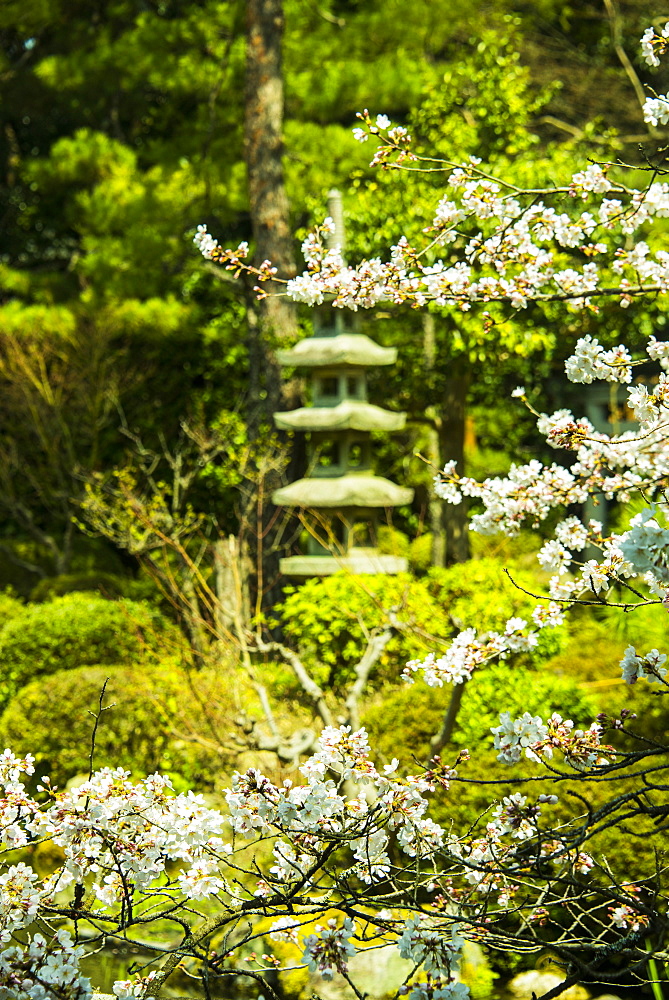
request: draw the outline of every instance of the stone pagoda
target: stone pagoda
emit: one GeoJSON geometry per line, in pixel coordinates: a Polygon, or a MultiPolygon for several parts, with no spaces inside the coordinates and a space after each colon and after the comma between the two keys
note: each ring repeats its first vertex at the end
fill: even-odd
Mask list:
{"type": "MultiPolygon", "coordinates": [[[[311,406],[273,414],[277,428],[306,433],[308,466],[307,476],[273,492],[274,504],[307,512],[311,521],[306,554],[281,559],[282,573],[301,578],[328,575],[344,569],[356,573],[397,573],[407,570],[405,558],[379,553],[374,544],[379,511],[412,502],[413,492],[373,473],[371,431],[401,431],[407,415],[386,410],[367,402],[367,369],[395,363],[396,348],[383,348],[366,336],[356,332],[354,312],[325,305],[314,312],[314,334],[287,351],[277,352],[280,365],[306,371],[311,406]]],[[[334,220],[337,245],[342,243],[343,217],[339,192],[330,192],[329,211],[334,220]]]]}

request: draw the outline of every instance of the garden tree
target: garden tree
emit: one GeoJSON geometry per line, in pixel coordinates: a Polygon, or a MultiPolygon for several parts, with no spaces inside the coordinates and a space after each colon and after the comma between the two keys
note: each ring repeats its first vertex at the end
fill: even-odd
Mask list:
{"type": "MultiPolygon", "coordinates": [[[[201,273],[183,237],[203,215],[225,226],[232,236],[256,237],[258,253],[288,263],[292,249],[266,243],[278,230],[269,217],[254,232],[247,213],[258,216],[263,187],[258,178],[281,170],[278,120],[271,141],[266,122],[277,114],[277,86],[280,82],[276,25],[264,33],[264,50],[252,43],[246,60],[244,11],[257,29],[261,22],[253,5],[189,2],[148,5],[133,2],[97,5],[93,23],[88,4],[28,3],[5,6],[0,17],[3,190],[6,205],[1,240],[3,295],[20,343],[29,338],[33,305],[53,313],[49,329],[65,319],[77,337],[102,336],[97,349],[108,348],[106,331],[113,328],[120,401],[129,425],[154,444],[159,428],[171,435],[185,416],[210,420],[221,408],[238,409],[249,396],[247,381],[263,366],[244,344],[245,288],[212,282],[201,273]],[[273,83],[266,94],[257,84],[251,55],[273,57],[273,83]],[[243,118],[245,104],[249,187],[246,191],[243,118]],[[245,63],[249,70],[246,103],[242,83],[245,63]],[[105,324],[94,324],[104,312],[105,324]]],[[[363,160],[347,129],[335,129],[342,149],[336,163],[318,153],[319,130],[306,126],[302,135],[298,114],[293,132],[301,160],[329,164],[317,183],[325,190],[363,160]]],[[[29,514],[37,525],[56,518],[52,534],[72,531],[58,500],[31,494],[29,514]]],[[[113,436],[114,410],[109,415],[106,464],[124,450],[124,440],[113,436]]],[[[71,454],[55,448],[61,483],[72,478],[71,454]]],[[[293,194],[299,197],[313,176],[291,176],[293,194]]],[[[303,27],[300,4],[292,4],[298,37],[303,27]]],[[[304,48],[300,36],[290,44],[293,53],[304,48]]],[[[269,410],[278,385],[274,385],[264,405],[269,410]]],[[[289,316],[291,307],[268,305],[289,316]]],[[[17,531],[18,507],[11,518],[17,531]]],[[[209,508],[219,498],[208,495],[209,508]]],[[[284,204],[283,239],[287,236],[284,204]]]]}
{"type": "MultiPolygon", "coordinates": [[[[249,200],[257,262],[271,259],[284,273],[294,271],[293,240],[283,170],[283,77],[282,72],[283,0],[251,0],[247,6],[247,35],[245,121],[245,155],[248,174],[249,200]]],[[[251,415],[248,421],[252,439],[257,437],[261,424],[272,426],[272,413],[281,406],[281,370],[271,350],[272,341],[294,338],[297,334],[296,313],[292,303],[273,297],[254,302],[248,308],[259,313],[250,323],[249,369],[252,381],[249,404],[263,416],[251,415]]]]}
{"type": "MultiPolygon", "coordinates": [[[[282,54],[284,23],[284,0],[249,0],[246,9],[246,64],[244,118],[244,147],[253,240],[258,263],[271,259],[284,273],[294,273],[293,236],[283,170],[283,131],[284,109],[282,54]]],[[[283,397],[281,371],[274,350],[274,344],[294,340],[298,332],[295,304],[273,296],[259,299],[247,288],[246,311],[249,383],[247,401],[247,431],[250,441],[257,442],[273,428],[273,413],[282,408],[283,397]]],[[[282,518],[269,499],[273,490],[281,485],[280,476],[264,476],[260,484],[269,496],[260,509],[254,496],[250,506],[262,511],[251,556],[255,571],[253,586],[255,594],[254,606],[259,610],[272,604],[276,598],[280,573],[277,539],[282,533],[282,518]]]]}
{"type": "MultiPolygon", "coordinates": [[[[25,4],[2,9],[3,99],[6,213],[3,222],[3,326],[11,331],[17,371],[24,372],[24,383],[9,398],[33,398],[38,391],[30,380],[30,364],[34,362],[35,323],[41,323],[46,379],[72,382],[71,401],[85,356],[114,359],[107,409],[70,423],[71,444],[64,448],[54,437],[49,460],[55,471],[40,477],[40,492],[25,490],[21,500],[33,522],[50,535],[71,534],[73,509],[66,500],[82,491],[76,476],[100,468],[121,455],[125,441],[113,433],[120,420],[115,404],[121,406],[131,426],[141,425],[146,436],[175,432],[185,410],[221,404],[213,398],[220,371],[229,369],[238,351],[231,337],[222,362],[221,336],[201,332],[203,314],[189,287],[189,255],[182,234],[192,223],[192,203],[202,211],[214,184],[213,173],[190,162],[207,156],[208,131],[217,108],[209,100],[230,70],[232,27],[220,22],[208,32],[215,49],[204,71],[197,46],[207,48],[207,18],[200,24],[202,9],[189,6],[165,14],[131,4],[99,7],[93,30],[89,5],[25,4]],[[62,334],[56,338],[58,328],[67,328],[71,363],[67,365],[62,334]],[[105,444],[93,454],[86,441],[93,431],[105,444]],[[179,61],[181,73],[164,73],[170,61],[179,61]],[[192,126],[192,107],[198,107],[197,125],[192,126]]],[[[39,436],[42,410],[27,406],[8,415],[23,432],[8,435],[19,461],[30,467],[34,456],[27,443],[39,436]]],[[[232,334],[241,323],[241,308],[218,286],[206,293],[221,306],[222,330],[232,334]]],[[[15,529],[25,527],[16,502],[9,518],[15,529]]],[[[230,167],[226,186],[234,202],[231,164],[216,150],[219,161],[230,167]]],[[[87,374],[92,409],[95,405],[94,370],[87,374]]]]}
{"type": "Polygon", "coordinates": [[[89,323],[77,323],[68,309],[50,309],[37,305],[20,310],[6,308],[0,333],[0,374],[4,387],[0,405],[0,505],[5,519],[12,519],[32,543],[32,548],[20,555],[12,544],[0,543],[3,555],[38,577],[66,573],[72,556],[74,529],[72,517],[72,498],[82,493],[83,483],[76,478],[80,470],[95,468],[105,455],[105,432],[118,395],[118,349],[109,346],[114,336],[105,326],[104,312],[89,323]]]}
{"type": "MultiPolygon", "coordinates": [[[[155,448],[160,431],[176,435],[182,418],[210,422],[221,409],[243,409],[255,365],[249,362],[246,321],[247,298],[243,283],[215,282],[198,268],[183,237],[203,218],[230,239],[253,238],[244,154],[245,11],[252,15],[250,5],[209,0],[172,0],[168,3],[102,2],[92,16],[89,3],[27,0],[5,5],[0,13],[1,195],[6,208],[0,228],[2,314],[29,355],[34,306],[44,310],[45,331],[67,322],[74,342],[90,341],[92,355],[115,354],[113,390],[131,426],[155,448]]],[[[596,5],[566,13],[560,3],[476,5],[462,0],[352,4],[329,1],[315,6],[287,0],[284,75],[287,96],[285,182],[298,222],[305,223],[330,187],[366,170],[366,152],[349,135],[355,111],[366,103],[404,116],[438,86],[448,68],[485,23],[504,31],[509,15],[520,19],[519,45],[535,76],[548,70],[534,55],[543,32],[574,80],[592,64],[601,64],[608,73],[605,91],[587,88],[589,113],[597,114],[597,101],[612,93],[629,118],[611,62],[606,23],[596,5]],[[575,48],[564,41],[564,32],[577,39],[575,48]]],[[[52,448],[60,463],[54,495],[27,489],[6,518],[8,536],[25,531],[25,515],[53,540],[72,531],[62,499],[64,483],[79,492],[71,461],[90,469],[88,445],[75,439],[72,448],[52,448]]],[[[118,421],[113,406],[95,416],[105,443],[92,469],[121,462],[126,440],[114,434],[118,421]]],[[[562,109],[576,129],[583,127],[581,92],[562,109]]],[[[229,503],[212,488],[202,499],[203,510],[215,507],[221,520],[229,503]]],[[[21,460],[31,458],[27,439],[40,433],[38,425],[28,434],[9,438],[21,460]]],[[[42,551],[28,561],[39,571],[54,570],[53,558],[42,551]]],[[[289,258],[272,248],[270,256],[289,271],[289,258]]],[[[15,425],[25,427],[25,409],[16,416],[15,425]]],[[[623,3],[619,13],[627,19],[631,5],[623,3]]]]}
{"type": "MultiPolygon", "coordinates": [[[[319,725],[332,725],[337,717],[359,727],[361,706],[386,648],[394,638],[420,630],[437,638],[440,608],[423,583],[402,578],[374,578],[370,583],[343,581],[344,594],[337,594],[338,580],[330,600],[346,601],[350,617],[360,632],[345,678],[334,684],[319,674],[318,666],[293,645],[267,638],[266,621],[251,613],[250,598],[239,562],[240,540],[219,536],[215,522],[199,515],[188,502],[197,464],[183,444],[164,455],[172,469],[171,481],[159,480],[154,474],[159,457],[139,444],[140,465],[118,470],[111,477],[99,477],[87,483],[81,509],[87,527],[137,557],[178,613],[189,639],[194,666],[217,665],[237,656],[258,697],[261,721],[241,712],[237,719],[241,746],[277,753],[279,760],[290,763],[316,748],[319,725]],[[262,669],[257,661],[268,660],[286,666],[293,676],[299,699],[311,710],[286,733],[276,722],[276,704],[267,689],[267,679],[277,668],[262,669]]],[[[206,436],[210,464],[222,452],[226,458],[214,470],[220,478],[227,474],[242,489],[261,465],[262,454],[250,454],[242,443],[239,454],[230,455],[228,438],[233,428],[227,426],[218,437],[206,436]]],[[[314,616],[308,592],[287,602],[282,617],[314,616]]],[[[407,655],[417,655],[427,647],[424,641],[403,648],[407,655]]],[[[204,454],[202,436],[190,435],[201,458],[204,454]]],[[[328,597],[317,590],[311,600],[320,603],[328,597]]],[[[225,732],[215,734],[222,745],[229,738],[225,732]]],[[[296,633],[287,627],[288,641],[296,633]]]]}
{"type": "MultiPolygon", "coordinates": [[[[612,143],[624,154],[631,138],[596,135],[599,128],[580,119],[564,142],[565,131],[546,142],[545,117],[558,84],[537,88],[534,67],[521,60],[529,41],[510,18],[502,28],[480,30],[470,52],[449,68],[437,84],[430,84],[408,120],[416,151],[454,161],[463,151],[482,160],[481,169],[500,173],[522,187],[549,185],[553,176],[575,170],[576,164],[605,146],[609,157],[612,143]]],[[[398,325],[399,365],[392,375],[398,403],[414,423],[424,425],[421,448],[436,468],[452,460],[463,470],[466,400],[482,399],[480,378],[471,378],[472,371],[478,372],[490,351],[496,359],[495,373],[502,383],[524,358],[557,354],[559,361],[566,357],[565,342],[577,338],[563,318],[544,305],[524,310],[522,320],[499,322],[442,308],[416,318],[413,329],[406,322],[398,325]]],[[[357,255],[374,254],[373,239],[396,242],[403,233],[410,236],[425,225],[423,206],[433,200],[440,172],[417,172],[405,162],[398,172],[357,180],[358,196],[350,212],[349,229],[357,255]]],[[[438,564],[467,557],[466,510],[448,511],[430,504],[428,521],[433,533],[433,561],[438,564]]],[[[610,5],[600,8],[595,38],[579,37],[576,15],[571,20],[571,44],[580,44],[601,61],[617,57],[606,26],[610,5]]],[[[649,154],[656,146],[651,125],[645,135],[637,99],[638,74],[623,51],[632,81],[622,76],[629,90],[625,115],[626,121],[637,116],[635,143],[645,137],[649,154]]],[[[618,338],[620,322],[614,310],[604,310],[590,320],[594,336],[618,338]]],[[[494,396],[487,374],[486,403],[494,396]]],[[[615,28],[619,27],[619,12],[612,12],[615,28]]],[[[646,324],[657,314],[651,305],[646,324]]],[[[392,338],[394,323],[385,321],[392,338]]],[[[594,9],[583,20],[592,20],[594,9]]]]}
{"type": "MultiPolygon", "coordinates": [[[[437,757],[405,775],[396,759],[380,770],[373,763],[365,732],[327,726],[315,754],[301,766],[302,783],[276,785],[255,768],[234,776],[227,793],[228,817],[191,795],[172,796],[167,782],[156,775],[134,784],[122,770],[91,772],[88,783],[58,793],[46,781],[33,793],[25,782],[34,764],[7,751],[2,758],[1,836],[9,851],[48,836],[64,853],[62,866],[43,880],[21,861],[0,876],[4,988],[12,1000],[52,996],[74,1000],[91,997],[79,936],[86,924],[88,940],[129,939],[160,921],[160,959],[114,987],[115,997],[153,997],[185,961],[209,994],[232,977],[250,977],[264,993],[276,997],[270,978],[280,974],[281,960],[272,948],[329,979],[337,972],[355,989],[354,953],[373,947],[396,948],[409,964],[399,994],[418,1000],[464,1000],[470,991],[455,975],[465,942],[474,939],[489,952],[536,953],[549,949],[562,966],[564,980],[544,995],[549,1000],[578,981],[599,986],[666,982],[660,965],[667,960],[666,870],[660,861],[634,872],[598,855],[599,837],[612,827],[641,842],[660,841],[667,829],[667,746],[647,737],[626,708],[617,718],[602,716],[580,731],[560,715],[513,718],[504,710],[493,732],[498,756],[484,784],[501,794],[471,827],[446,831],[427,816],[430,798],[453,795],[467,778],[469,753],[462,749],[450,763],[437,757]],[[252,968],[241,950],[269,938],[252,968]],[[347,791],[349,780],[362,786],[356,796],[347,791]]],[[[533,647],[538,631],[555,626],[572,607],[652,608],[663,617],[669,576],[667,434],[669,345],[650,336],[646,353],[662,369],[655,385],[631,384],[634,360],[623,344],[607,351],[593,337],[581,338],[565,372],[578,385],[600,379],[625,385],[641,430],[611,437],[565,411],[538,418],[549,445],[576,452],[571,468],[532,462],[481,484],[445,468],[438,489],[451,504],[475,495],[483,508],[473,519],[476,529],[516,535],[522,521],[538,522],[556,509],[564,514],[539,557],[556,572],[532,616],[535,628],[513,616],[502,630],[480,635],[473,626],[457,635],[446,654],[409,664],[408,672],[422,671],[430,683],[459,683],[490,661],[533,647]],[[599,491],[622,499],[638,493],[648,507],[621,533],[605,536],[597,522],[581,523],[568,509],[599,491]],[[585,560],[579,555],[589,542],[602,556],[585,560]]],[[[631,189],[594,163],[551,189],[521,188],[486,175],[471,161],[452,171],[433,227],[446,244],[455,229],[468,235],[468,254],[456,265],[424,264],[417,248],[396,245],[388,262],[365,261],[353,269],[311,240],[308,271],[287,284],[294,299],[334,294],[340,305],[369,306],[387,299],[412,304],[426,297],[495,310],[523,309],[529,301],[562,301],[566,308],[590,309],[607,297],[634,313],[634,302],[669,290],[661,218],[669,209],[669,184],[651,177],[646,189],[631,189]]],[[[666,653],[629,646],[619,666],[628,685],[652,684],[666,696],[666,653]]],[[[383,156],[413,156],[406,131],[369,121],[367,130],[381,129],[383,156]]],[[[668,37],[649,29],[641,41],[650,66],[669,47],[668,37]]],[[[202,232],[198,240],[208,256],[239,268],[240,250],[223,250],[202,232]]],[[[669,96],[648,99],[644,114],[653,123],[669,124],[669,96]]]]}

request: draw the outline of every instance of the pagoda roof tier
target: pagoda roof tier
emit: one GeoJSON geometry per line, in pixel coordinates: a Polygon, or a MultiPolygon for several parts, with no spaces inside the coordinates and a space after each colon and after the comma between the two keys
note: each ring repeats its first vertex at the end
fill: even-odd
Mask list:
{"type": "Polygon", "coordinates": [[[277,352],[277,357],[280,364],[285,367],[324,368],[341,366],[360,367],[380,366],[394,364],[397,356],[397,348],[383,348],[364,334],[343,333],[332,336],[314,336],[306,338],[299,342],[290,350],[277,352]]]}
{"type": "Polygon", "coordinates": [[[298,555],[281,559],[280,564],[281,572],[288,576],[301,577],[323,576],[345,571],[357,574],[372,574],[387,573],[392,574],[406,572],[408,568],[407,558],[383,554],[374,549],[359,549],[353,548],[344,556],[320,555],[298,555]]]}
{"type": "Polygon", "coordinates": [[[273,414],[276,426],[281,429],[325,431],[345,430],[368,431],[398,431],[404,428],[407,414],[400,412],[393,412],[359,400],[345,400],[332,407],[304,407],[290,411],[278,412],[273,414]]]}
{"type": "Polygon", "coordinates": [[[368,474],[357,474],[337,477],[309,478],[301,479],[275,491],[272,495],[272,502],[278,506],[307,508],[379,508],[400,506],[411,502],[414,493],[413,489],[399,486],[386,479],[368,474]]]}

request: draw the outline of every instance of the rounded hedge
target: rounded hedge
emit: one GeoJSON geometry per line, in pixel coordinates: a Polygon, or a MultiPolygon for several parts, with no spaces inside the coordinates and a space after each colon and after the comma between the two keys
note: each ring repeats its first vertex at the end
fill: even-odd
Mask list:
{"type": "Polygon", "coordinates": [[[83,592],[96,593],[108,599],[128,598],[134,600],[155,600],[161,596],[154,582],[147,578],[137,580],[132,578],[102,571],[94,572],[69,573],[43,579],[34,587],[30,594],[30,602],[45,602],[61,596],[75,592],[83,592]]]}
{"type": "MultiPolygon", "coordinates": [[[[103,685],[107,682],[103,703],[109,710],[102,713],[97,731],[94,758],[94,767],[121,766],[138,773],[150,773],[165,768],[165,757],[170,741],[170,722],[158,697],[158,679],[148,671],[116,666],[94,666],[63,670],[28,684],[11,700],[0,718],[0,742],[18,753],[31,752],[36,757],[38,774],[49,774],[59,786],[75,775],[88,772],[93,726],[92,713],[97,712],[103,685]]],[[[170,682],[163,675],[160,680],[164,695],[169,695],[170,682]]]]}
{"type": "Polygon", "coordinates": [[[392,612],[404,626],[393,635],[380,658],[376,673],[377,678],[398,677],[407,660],[425,656],[435,640],[443,640],[452,633],[452,626],[437,600],[432,597],[424,581],[405,573],[394,575],[354,575],[342,572],[322,579],[314,578],[295,588],[287,588],[285,600],[274,609],[287,640],[297,646],[307,659],[315,679],[337,691],[352,679],[355,665],[363,654],[367,644],[366,633],[386,624],[392,612]]]}
{"type": "Polygon", "coordinates": [[[47,603],[28,605],[7,621],[0,630],[0,662],[2,666],[0,677],[0,708],[26,684],[38,677],[87,665],[109,664],[127,665],[154,660],[169,642],[172,647],[180,634],[161,614],[147,603],[127,600],[111,601],[91,593],[73,592],[47,603]]]}
{"type": "Polygon", "coordinates": [[[63,670],[28,684],[11,700],[0,717],[0,744],[18,753],[31,753],[36,757],[38,775],[48,774],[59,787],[75,776],[88,773],[94,714],[98,711],[101,692],[107,680],[103,703],[108,710],[102,713],[95,738],[94,767],[122,767],[131,771],[136,778],[158,771],[170,774],[178,790],[194,785],[200,789],[217,787],[222,771],[230,766],[233,758],[221,748],[217,754],[212,747],[213,739],[206,722],[225,735],[231,730],[233,708],[227,699],[216,704],[215,690],[222,687],[222,678],[210,672],[198,677],[198,694],[206,698],[208,719],[204,721],[199,698],[194,698],[184,671],[178,664],[166,662],[151,667],[95,666],[63,670]],[[209,736],[209,745],[183,738],[191,731],[209,736]]]}

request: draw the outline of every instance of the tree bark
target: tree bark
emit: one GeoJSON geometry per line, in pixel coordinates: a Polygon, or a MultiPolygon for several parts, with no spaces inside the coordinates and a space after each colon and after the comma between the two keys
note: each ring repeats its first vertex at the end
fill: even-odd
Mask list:
{"type": "MultiPolygon", "coordinates": [[[[440,431],[440,447],[442,464],[455,460],[457,472],[464,474],[464,449],[466,422],[466,400],[470,374],[463,372],[454,374],[445,380],[440,431]]],[[[468,532],[468,515],[466,503],[462,502],[458,505],[442,504],[442,520],[446,542],[446,561],[448,565],[463,562],[469,559],[470,555],[468,532]]]]}
{"type": "MultiPolygon", "coordinates": [[[[437,383],[441,389],[439,404],[427,407],[425,414],[429,420],[428,433],[428,460],[439,471],[447,461],[455,460],[458,473],[464,473],[464,448],[466,424],[466,401],[470,375],[466,369],[452,365],[452,374],[437,383]]],[[[432,491],[428,503],[428,521],[432,539],[431,561],[434,566],[443,566],[466,561],[470,556],[467,511],[465,503],[455,506],[440,501],[432,491]]],[[[423,354],[426,376],[429,384],[435,384],[436,350],[435,319],[433,315],[426,312],[423,316],[423,354]]]]}
{"type": "MultiPolygon", "coordinates": [[[[293,242],[283,168],[283,102],[282,47],[284,17],[282,0],[246,0],[247,28],[245,102],[245,154],[250,211],[257,264],[269,259],[283,278],[294,275],[293,242]]],[[[281,372],[275,354],[275,345],[296,336],[298,330],[295,304],[276,294],[277,288],[268,283],[263,289],[270,294],[259,300],[250,288],[247,298],[247,342],[249,365],[249,388],[246,417],[250,442],[258,442],[273,426],[273,413],[281,408],[282,396],[281,372]]],[[[279,555],[273,543],[273,532],[268,526],[276,521],[276,508],[264,502],[256,539],[251,539],[253,563],[261,566],[251,604],[258,606],[270,603],[278,597],[279,555]]],[[[262,487],[270,494],[280,483],[266,478],[262,487]]],[[[250,510],[246,519],[252,523],[258,519],[250,510]]],[[[255,496],[254,489],[246,493],[255,496]]]]}
{"type": "MultiPolygon", "coordinates": [[[[247,0],[247,32],[245,106],[245,154],[250,212],[257,263],[269,259],[283,278],[295,274],[292,236],[283,168],[283,102],[282,47],[284,20],[282,0],[247,0]]],[[[277,290],[268,287],[269,295],[259,301],[251,296],[248,330],[251,381],[249,399],[249,428],[257,431],[263,424],[271,426],[272,414],[281,404],[281,374],[273,349],[273,345],[298,333],[295,304],[270,293],[277,290]]]]}
{"type": "MultiPolygon", "coordinates": [[[[431,486],[428,491],[427,523],[432,538],[431,549],[431,562],[434,567],[446,567],[446,539],[443,521],[443,502],[436,495],[431,486]]],[[[439,431],[441,420],[437,407],[431,405],[427,407],[425,414],[429,421],[427,428],[427,459],[436,472],[443,467],[441,452],[439,431]]],[[[423,317],[423,358],[428,383],[433,384],[436,357],[435,321],[432,313],[424,312],[423,317]]]]}
{"type": "Polygon", "coordinates": [[[444,747],[450,742],[458,715],[460,710],[465,687],[466,681],[452,686],[452,692],[448,707],[445,713],[440,731],[432,739],[430,745],[431,751],[433,755],[440,754],[444,747]]]}

